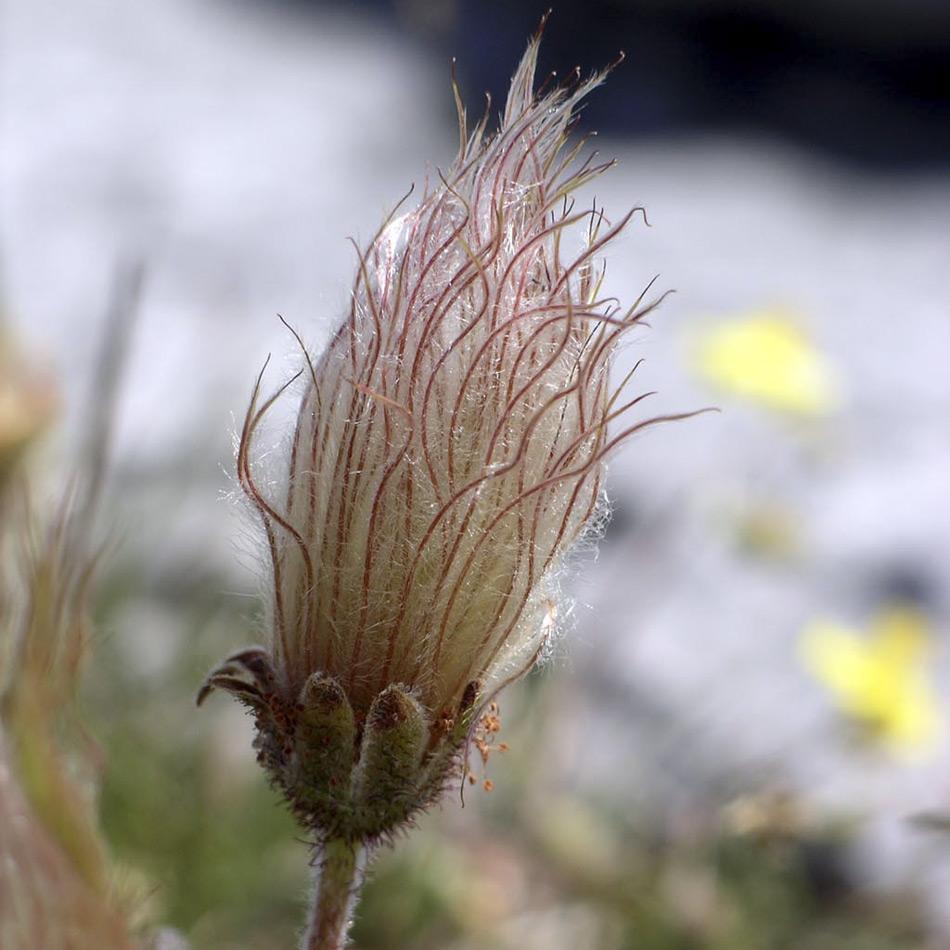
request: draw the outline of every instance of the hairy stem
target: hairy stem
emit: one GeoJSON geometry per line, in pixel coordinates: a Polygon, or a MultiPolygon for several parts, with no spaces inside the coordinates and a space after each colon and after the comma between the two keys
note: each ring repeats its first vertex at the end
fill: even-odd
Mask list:
{"type": "Polygon", "coordinates": [[[367,848],[361,844],[340,839],[330,839],[317,848],[314,865],[314,891],[308,926],[301,944],[301,950],[342,950],[346,945],[346,937],[362,883],[367,857],[367,848]]]}

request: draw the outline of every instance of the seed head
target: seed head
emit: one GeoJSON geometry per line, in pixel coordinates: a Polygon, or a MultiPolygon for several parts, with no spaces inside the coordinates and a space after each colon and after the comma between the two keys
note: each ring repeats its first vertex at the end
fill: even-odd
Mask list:
{"type": "MultiPolygon", "coordinates": [[[[201,696],[216,685],[229,689],[256,711],[261,756],[307,824],[376,834],[434,796],[493,693],[534,666],[556,628],[557,575],[571,546],[591,523],[601,499],[605,458],[623,438],[656,420],[622,423],[641,397],[628,399],[608,379],[618,341],[659,301],[624,309],[601,294],[600,253],[640,208],[611,223],[600,209],[576,210],[571,194],[613,164],[578,159],[585,143],[568,144],[578,103],[605,78],[602,73],[541,94],[533,90],[539,38],[534,37],[516,71],[497,134],[486,136],[487,115],[471,131],[456,88],[460,133],[459,156],[411,212],[391,214],[360,257],[348,313],[319,357],[301,371],[305,384],[281,484],[265,491],[254,477],[254,432],[278,394],[262,402],[256,389],[243,427],[237,461],[240,483],[261,519],[269,553],[271,647],[240,653],[211,675],[201,696]],[[299,806],[300,754],[293,735],[338,715],[329,708],[342,696],[352,714],[353,766],[346,808],[299,806]],[[369,774],[394,814],[366,818],[369,774]]],[[[323,748],[334,750],[346,731],[332,731],[323,748]]]]}

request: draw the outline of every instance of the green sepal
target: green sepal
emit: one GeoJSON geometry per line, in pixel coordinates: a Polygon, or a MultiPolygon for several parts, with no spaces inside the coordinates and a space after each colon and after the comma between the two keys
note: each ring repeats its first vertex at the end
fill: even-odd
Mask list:
{"type": "Polygon", "coordinates": [[[361,828],[368,834],[377,834],[399,826],[420,807],[420,787],[424,779],[423,759],[429,735],[428,717],[422,706],[406,687],[395,684],[386,688],[373,702],[368,713],[363,734],[361,755],[354,782],[354,794],[361,828]]]}
{"type": "Polygon", "coordinates": [[[314,672],[308,679],[300,693],[295,733],[293,742],[296,766],[293,781],[295,796],[300,803],[313,811],[315,817],[332,824],[329,812],[339,812],[349,798],[349,786],[355,758],[356,730],[353,710],[340,684],[333,677],[314,672]]]}

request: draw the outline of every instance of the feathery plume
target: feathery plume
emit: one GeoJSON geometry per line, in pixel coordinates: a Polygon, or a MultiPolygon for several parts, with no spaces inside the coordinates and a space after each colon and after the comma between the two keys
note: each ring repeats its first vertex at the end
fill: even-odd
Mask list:
{"type": "Polygon", "coordinates": [[[604,72],[543,93],[534,90],[539,34],[533,38],[513,78],[498,133],[486,136],[487,115],[471,130],[456,87],[460,134],[458,158],[411,212],[390,215],[360,257],[349,311],[322,353],[299,372],[304,389],[278,490],[262,488],[253,463],[255,433],[269,409],[290,384],[262,400],[259,379],[241,433],[237,462],[239,482],[260,519],[269,556],[271,644],[238,652],[208,676],[198,702],[216,687],[231,692],[256,715],[259,758],[317,844],[324,866],[308,946],[336,946],[320,913],[337,881],[335,915],[352,895],[361,847],[397,830],[418,810],[437,798],[496,691],[534,666],[556,629],[559,571],[570,548],[592,523],[601,500],[606,457],[623,439],[660,419],[628,420],[643,395],[630,398],[608,378],[618,342],[660,302],[640,299],[627,309],[602,295],[601,251],[642,209],[634,209],[612,224],[600,209],[577,210],[571,194],[613,164],[579,157],[585,142],[569,143],[579,102],[604,79],[604,72]],[[585,240],[578,254],[569,249],[579,231],[585,240]]]}

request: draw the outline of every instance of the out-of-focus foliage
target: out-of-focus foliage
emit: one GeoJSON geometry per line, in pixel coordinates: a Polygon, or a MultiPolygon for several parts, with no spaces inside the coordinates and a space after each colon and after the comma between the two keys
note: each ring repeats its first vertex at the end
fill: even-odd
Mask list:
{"type": "Polygon", "coordinates": [[[852,890],[843,867],[843,851],[834,828],[737,830],[711,812],[687,833],[668,829],[646,841],[634,825],[615,816],[609,821],[590,803],[554,796],[543,809],[497,818],[483,835],[459,842],[420,838],[385,861],[367,892],[355,933],[358,947],[463,948],[467,949],[562,947],[679,950],[791,947],[818,950],[878,950],[919,947],[923,938],[909,904],[864,901],[852,890]]]}
{"type": "Polygon", "coordinates": [[[101,679],[89,685],[95,728],[107,752],[102,795],[103,818],[116,854],[145,871],[153,885],[151,900],[156,918],[184,930],[195,948],[292,947],[306,884],[306,849],[299,841],[297,828],[277,794],[268,787],[249,751],[250,721],[228,703],[209,704],[210,714],[197,717],[194,700],[197,686],[214,651],[226,649],[248,620],[220,605],[227,580],[210,572],[175,579],[176,587],[161,590],[159,601],[129,612],[130,593],[147,585],[135,558],[128,569],[113,577],[100,606],[100,628],[117,632],[100,650],[101,679]],[[170,643],[161,664],[143,668],[141,655],[130,660],[129,653],[143,637],[162,638],[179,631],[183,648],[177,652],[170,643]]]}
{"type": "Polygon", "coordinates": [[[24,449],[45,422],[50,406],[48,391],[38,386],[21,365],[7,365],[0,384],[2,411],[0,422],[0,567],[0,817],[0,945],[7,950],[90,950],[101,947],[132,948],[128,907],[122,906],[112,868],[99,830],[94,801],[94,759],[90,739],[78,728],[74,702],[80,667],[89,646],[87,599],[96,557],[90,546],[86,521],[70,501],[61,504],[54,517],[41,520],[29,503],[28,473],[17,470],[24,449]]]}

